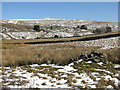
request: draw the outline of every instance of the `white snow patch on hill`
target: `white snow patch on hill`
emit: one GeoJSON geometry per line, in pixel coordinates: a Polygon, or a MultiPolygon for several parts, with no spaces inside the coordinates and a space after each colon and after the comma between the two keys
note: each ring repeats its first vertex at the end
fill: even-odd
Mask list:
{"type": "Polygon", "coordinates": [[[41,37],[45,34],[47,33],[45,32],[10,32],[6,33],[8,34],[15,39],[33,39],[41,37]]]}

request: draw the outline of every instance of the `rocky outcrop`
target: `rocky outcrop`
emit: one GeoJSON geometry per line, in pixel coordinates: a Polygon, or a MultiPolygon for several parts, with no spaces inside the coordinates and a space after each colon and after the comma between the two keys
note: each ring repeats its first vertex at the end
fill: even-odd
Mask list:
{"type": "Polygon", "coordinates": [[[105,54],[97,52],[92,50],[90,53],[81,54],[79,58],[80,59],[84,60],[82,61],[88,61],[86,62],[91,61],[97,63],[101,62],[106,63],[107,63],[107,59],[106,61],[107,56],[105,54]]]}
{"type": "Polygon", "coordinates": [[[108,63],[107,56],[106,54],[100,53],[92,50],[90,53],[81,54],[77,57],[76,58],[72,58],[65,62],[66,61],[62,62],[56,62],[52,60],[44,60],[43,64],[44,63],[46,64],[50,64],[63,65],[73,63],[77,63],[77,61],[81,60],[85,62],[87,62],[91,61],[93,63],[98,63],[103,62],[101,63],[107,64],[108,63]]]}

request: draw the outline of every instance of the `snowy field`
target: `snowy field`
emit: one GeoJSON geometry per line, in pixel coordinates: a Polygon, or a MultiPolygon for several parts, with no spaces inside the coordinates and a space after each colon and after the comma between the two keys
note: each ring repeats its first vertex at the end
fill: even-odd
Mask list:
{"type": "Polygon", "coordinates": [[[0,80],[0,82],[2,82],[4,87],[11,88],[118,88],[120,85],[120,72],[115,69],[116,68],[120,68],[120,65],[115,65],[111,64],[107,65],[101,62],[99,63],[94,63],[90,61],[89,62],[85,62],[82,60],[80,60],[75,62],[64,66],[59,66],[52,64],[46,65],[48,64],[42,64],[40,65],[36,64],[24,66],[18,67],[3,67],[1,72],[0,73],[2,72],[2,76],[0,80]]]}
{"type": "Polygon", "coordinates": [[[103,47],[100,49],[109,49],[116,48],[120,48],[120,46],[119,41],[120,37],[112,37],[110,38],[106,38],[95,40],[87,41],[83,41],[71,42],[69,43],[79,46],[98,46],[103,47]]]}

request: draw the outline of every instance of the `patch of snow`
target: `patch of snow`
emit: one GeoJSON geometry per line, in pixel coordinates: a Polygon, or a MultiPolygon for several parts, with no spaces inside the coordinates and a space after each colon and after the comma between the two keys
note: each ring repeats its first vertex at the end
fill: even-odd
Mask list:
{"type": "Polygon", "coordinates": [[[98,75],[100,74],[97,72],[93,72],[91,73],[93,76],[98,75]]]}
{"type": "Polygon", "coordinates": [[[70,71],[75,71],[77,70],[72,67],[68,66],[64,66],[64,68],[62,69],[56,70],[59,72],[63,72],[68,73],[70,71]]]}
{"type": "Polygon", "coordinates": [[[7,35],[3,33],[0,33],[0,35],[3,39],[7,39],[10,40],[11,38],[7,35]]]}
{"type": "Polygon", "coordinates": [[[98,81],[102,78],[96,78],[97,82],[98,81]]]}
{"type": "Polygon", "coordinates": [[[33,65],[29,65],[32,67],[39,66],[38,64],[31,64],[33,65]]]}
{"type": "Polygon", "coordinates": [[[103,78],[105,78],[105,80],[110,81],[108,80],[112,80],[115,85],[118,86],[118,82],[119,84],[120,82],[117,78],[113,78],[109,75],[107,75],[103,78]]]}
{"type": "Polygon", "coordinates": [[[110,81],[112,77],[110,75],[106,75],[105,77],[104,75],[105,80],[109,81],[109,79],[110,81]]]}
{"type": "Polygon", "coordinates": [[[112,72],[102,69],[95,69],[93,70],[100,71],[104,71],[105,72],[110,73],[112,72]]]}
{"type": "Polygon", "coordinates": [[[77,61],[75,62],[77,63],[84,61],[81,59],[77,61]]]}
{"type": "Polygon", "coordinates": [[[109,85],[104,88],[107,88],[111,89],[115,88],[111,85],[109,85]]]}
{"type": "Polygon", "coordinates": [[[102,66],[103,62],[100,62],[96,64],[98,64],[98,65],[102,66]]]}
{"type": "Polygon", "coordinates": [[[8,23],[17,24],[18,21],[14,20],[9,20],[8,23]]]}
{"type": "Polygon", "coordinates": [[[92,61],[87,61],[89,62],[85,62],[88,63],[92,63],[92,61]]]}
{"type": "Polygon", "coordinates": [[[116,68],[120,68],[120,65],[118,64],[117,64],[113,67],[116,68]]]}
{"type": "Polygon", "coordinates": [[[92,88],[97,88],[96,85],[87,85],[92,88]]]}
{"type": "Polygon", "coordinates": [[[82,31],[86,31],[88,30],[82,29],[80,30],[82,31]]]}
{"type": "Polygon", "coordinates": [[[120,81],[116,78],[111,78],[111,79],[114,83],[117,87],[120,83],[120,81]]]}
{"type": "Polygon", "coordinates": [[[38,37],[42,37],[45,33],[46,35],[46,32],[10,32],[6,33],[8,34],[15,39],[24,39],[22,38],[27,39],[34,39],[38,37]]]}

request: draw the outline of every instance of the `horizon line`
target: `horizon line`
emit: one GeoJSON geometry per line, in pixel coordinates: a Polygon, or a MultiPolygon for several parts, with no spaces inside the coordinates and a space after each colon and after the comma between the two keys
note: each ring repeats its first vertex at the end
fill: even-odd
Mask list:
{"type": "Polygon", "coordinates": [[[40,19],[34,18],[36,19],[30,18],[22,18],[24,19],[20,18],[13,19],[15,18],[11,19],[0,19],[3,20],[51,20],[49,19],[53,20],[51,19],[57,19],[55,20],[60,19],[73,20],[86,20],[91,21],[104,22],[114,22],[118,23],[120,21],[108,21],[96,20],[84,19],[72,19],[60,18],[38,18],[40,19]]]}

